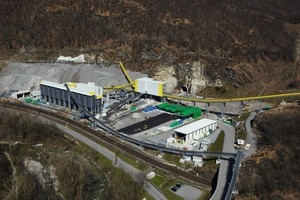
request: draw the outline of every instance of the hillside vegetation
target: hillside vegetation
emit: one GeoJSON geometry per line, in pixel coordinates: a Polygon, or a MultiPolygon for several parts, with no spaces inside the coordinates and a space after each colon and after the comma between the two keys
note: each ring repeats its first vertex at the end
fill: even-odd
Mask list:
{"type": "Polygon", "coordinates": [[[148,1],[144,0],[115,0],[105,1],[83,0],[74,1],[58,0],[49,1],[27,0],[0,1],[1,16],[0,22],[0,49],[11,54],[26,54],[28,59],[33,59],[27,55],[38,54],[38,59],[49,59],[50,55],[59,52],[63,54],[78,53],[92,53],[96,55],[96,62],[100,57],[113,62],[123,60],[133,69],[146,71],[151,75],[156,71],[151,69],[159,65],[199,61],[207,66],[205,73],[212,81],[218,78],[231,83],[235,87],[256,82],[267,84],[271,87],[285,89],[289,87],[296,88],[300,86],[300,77],[297,48],[297,41],[300,31],[300,3],[296,0],[266,0],[262,1],[256,0],[243,1],[227,0],[197,0],[193,1],[157,0],[148,1]]]}
{"type": "Polygon", "coordinates": [[[300,122],[300,111],[299,106],[282,106],[266,112],[258,116],[258,118],[253,122],[257,132],[259,149],[251,158],[244,163],[239,177],[238,184],[239,195],[237,199],[264,199],[262,200],[270,199],[274,200],[279,199],[300,199],[300,171],[299,166],[300,156],[300,142],[299,138],[300,122]]]}
{"type": "Polygon", "coordinates": [[[143,185],[139,185],[128,175],[119,169],[113,167],[111,162],[103,156],[70,138],[54,126],[42,123],[37,117],[30,117],[30,115],[12,113],[0,110],[0,197],[5,200],[16,199],[72,199],[76,200],[89,199],[142,199],[143,191],[143,185]]]}

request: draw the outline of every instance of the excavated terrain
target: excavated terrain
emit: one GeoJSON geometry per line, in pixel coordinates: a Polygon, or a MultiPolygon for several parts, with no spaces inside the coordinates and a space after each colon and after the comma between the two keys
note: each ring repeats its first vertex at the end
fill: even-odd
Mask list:
{"type": "MultiPolygon", "coordinates": [[[[51,64],[41,63],[25,63],[13,62],[3,69],[2,73],[0,73],[0,96],[6,96],[10,94],[10,91],[19,90],[35,90],[39,89],[39,85],[42,80],[46,80],[55,82],[59,83],[72,82],[93,82],[97,85],[104,86],[123,85],[128,83],[125,77],[120,68],[116,64],[112,65],[96,64],[69,64],[55,63],[51,64]]],[[[128,71],[129,75],[133,79],[144,77],[148,75],[137,72],[128,71]]]]}

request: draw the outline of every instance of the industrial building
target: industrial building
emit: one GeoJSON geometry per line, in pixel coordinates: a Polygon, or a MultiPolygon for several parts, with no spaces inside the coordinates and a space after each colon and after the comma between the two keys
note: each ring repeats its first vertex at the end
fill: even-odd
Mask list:
{"type": "Polygon", "coordinates": [[[30,96],[30,91],[28,90],[24,91],[20,91],[12,93],[10,97],[16,99],[24,98],[30,96]]]}
{"type": "Polygon", "coordinates": [[[156,96],[161,97],[163,96],[163,90],[165,82],[157,81],[154,80],[150,78],[146,78],[146,77],[144,78],[136,79],[134,83],[135,83],[135,92],[143,94],[147,94],[156,96]]]}
{"type": "MultiPolygon", "coordinates": [[[[102,87],[96,86],[93,82],[85,83],[72,83],[70,82],[65,84],[67,84],[70,90],[74,95],[75,97],[80,103],[84,108],[93,113],[98,113],[101,111],[102,103],[102,95],[103,91],[102,87]]],[[[65,107],[71,109],[78,110],[78,107],[73,100],[69,95],[64,83],[63,84],[47,81],[43,81],[40,83],[41,95],[43,100],[51,104],[65,107]]]]}
{"type": "Polygon", "coordinates": [[[188,124],[176,129],[175,130],[175,138],[180,138],[183,142],[187,142],[193,140],[197,140],[204,137],[208,135],[217,128],[217,123],[215,120],[207,119],[201,119],[188,124]]]}

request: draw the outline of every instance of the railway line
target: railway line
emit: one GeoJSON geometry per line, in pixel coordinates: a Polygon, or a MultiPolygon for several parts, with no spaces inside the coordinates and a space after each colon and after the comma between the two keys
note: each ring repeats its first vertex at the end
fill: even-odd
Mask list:
{"type": "Polygon", "coordinates": [[[100,128],[108,133],[118,137],[132,144],[138,145],[139,146],[143,148],[144,147],[162,152],[190,156],[201,156],[206,155],[210,156],[227,157],[235,157],[236,153],[220,152],[214,152],[194,151],[189,151],[178,149],[172,148],[168,148],[164,146],[156,144],[145,143],[145,142],[132,138],[113,129],[108,126],[99,120],[81,105],[74,95],[70,90],[67,84],[65,84],[66,90],[67,88],[68,93],[74,102],[85,114],[89,116],[92,121],[100,128]]]}
{"type": "Polygon", "coordinates": [[[129,144],[123,142],[114,137],[112,137],[107,134],[106,133],[94,130],[76,121],[61,115],[55,111],[46,110],[36,106],[32,106],[21,103],[8,102],[0,101],[0,106],[4,108],[30,113],[41,116],[63,125],[75,130],[83,134],[87,134],[93,137],[95,141],[100,140],[111,145],[115,146],[124,151],[140,159],[145,161],[154,167],[158,168],[171,173],[178,176],[188,179],[204,186],[211,189],[211,181],[184,171],[174,166],[169,165],[161,162],[157,160],[151,156],[144,153],[140,150],[129,144]]]}

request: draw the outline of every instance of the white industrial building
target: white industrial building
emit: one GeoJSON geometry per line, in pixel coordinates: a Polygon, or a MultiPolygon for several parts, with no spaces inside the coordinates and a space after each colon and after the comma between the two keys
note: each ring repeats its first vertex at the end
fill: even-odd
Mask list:
{"type": "Polygon", "coordinates": [[[30,96],[30,91],[28,90],[24,91],[20,91],[12,93],[10,97],[16,99],[18,99],[28,97],[30,96]]]}
{"type": "Polygon", "coordinates": [[[166,82],[156,81],[150,78],[146,78],[146,77],[144,78],[136,79],[135,82],[135,92],[157,96],[162,97],[163,95],[163,86],[165,83],[166,82]]]}
{"type": "Polygon", "coordinates": [[[207,119],[206,118],[204,119],[198,120],[188,124],[180,127],[180,128],[175,129],[175,138],[181,138],[184,143],[193,140],[197,140],[206,136],[207,136],[213,131],[217,128],[217,123],[215,120],[207,119]]]}
{"type": "MultiPolygon", "coordinates": [[[[95,113],[99,113],[101,109],[101,105],[103,104],[102,99],[103,90],[102,87],[96,86],[95,83],[90,82],[86,83],[74,83],[68,82],[67,84],[70,90],[74,95],[76,99],[80,102],[80,104],[88,110],[95,113]]],[[[61,84],[44,80],[40,83],[41,95],[43,100],[51,104],[66,107],[77,110],[79,109],[71,97],[70,97],[64,84],[61,84]]]]}

